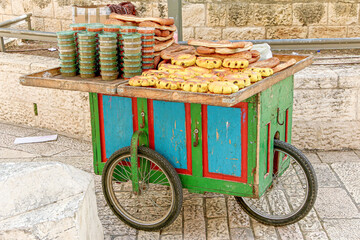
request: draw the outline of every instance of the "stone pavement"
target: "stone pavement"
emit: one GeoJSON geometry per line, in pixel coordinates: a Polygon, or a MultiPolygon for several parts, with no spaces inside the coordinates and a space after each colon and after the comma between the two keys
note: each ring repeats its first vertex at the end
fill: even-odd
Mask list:
{"type": "MultiPolygon", "coordinates": [[[[342,152],[334,151],[332,152],[309,152],[305,153],[312,163],[317,173],[319,188],[318,197],[314,208],[309,215],[299,222],[289,226],[277,228],[263,225],[251,219],[239,208],[233,197],[210,193],[202,195],[196,194],[191,194],[184,190],[184,198],[183,211],[175,222],[169,227],[159,232],[149,232],[137,231],[125,225],[114,216],[106,204],[101,189],[101,176],[95,176],[99,216],[103,225],[106,240],[135,239],[335,239],[360,239],[360,151],[348,151],[342,152]]],[[[60,135],[57,141],[53,142],[17,145],[12,144],[17,137],[48,135],[54,133],[44,130],[0,123],[0,162],[41,161],[57,161],[69,164],[88,172],[92,172],[92,148],[90,143],[60,135]]]]}

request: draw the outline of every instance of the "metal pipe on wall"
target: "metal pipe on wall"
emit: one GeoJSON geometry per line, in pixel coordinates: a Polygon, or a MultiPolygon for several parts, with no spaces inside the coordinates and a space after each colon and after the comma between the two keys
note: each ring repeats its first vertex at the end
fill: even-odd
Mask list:
{"type": "Polygon", "coordinates": [[[183,38],[182,33],[182,0],[167,0],[168,8],[168,17],[173,17],[177,28],[178,37],[178,41],[182,41],[183,38]]]}

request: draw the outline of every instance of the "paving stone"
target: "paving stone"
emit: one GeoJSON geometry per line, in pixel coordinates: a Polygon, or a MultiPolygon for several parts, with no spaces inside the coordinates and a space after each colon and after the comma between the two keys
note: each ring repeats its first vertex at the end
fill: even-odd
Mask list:
{"type": "Polygon", "coordinates": [[[319,231],[317,232],[305,232],[304,235],[305,240],[325,240],[329,239],[324,231],[319,231]]]}
{"type": "Polygon", "coordinates": [[[251,220],[254,233],[255,239],[260,240],[271,240],[269,239],[277,240],[277,236],[276,232],[275,227],[266,225],[264,225],[254,220],[251,220]]]}
{"type": "Polygon", "coordinates": [[[250,227],[250,218],[241,208],[234,198],[235,197],[229,197],[227,202],[228,206],[228,215],[230,227],[231,228],[250,227]]]}
{"type": "Polygon", "coordinates": [[[14,136],[0,133],[0,147],[11,148],[12,148],[16,145],[13,144],[16,137],[14,136]]]}
{"type": "Polygon", "coordinates": [[[298,222],[299,225],[301,230],[304,232],[317,232],[323,230],[319,218],[318,218],[314,209],[312,209],[308,214],[307,216],[306,216],[298,222]]]}
{"type": "Polygon", "coordinates": [[[71,165],[75,167],[83,170],[87,172],[92,173],[94,172],[93,167],[93,161],[92,157],[88,156],[80,157],[57,157],[54,156],[50,157],[42,157],[36,158],[32,161],[53,161],[60,162],[71,165]]]}
{"type": "Polygon", "coordinates": [[[117,236],[113,238],[112,237],[111,235],[109,239],[116,240],[134,240],[136,239],[136,235],[126,235],[122,236],[117,236]]]}
{"type": "Polygon", "coordinates": [[[359,229],[360,223],[360,219],[340,219],[336,220],[324,220],[323,224],[326,231],[331,239],[341,240],[356,239],[360,239],[360,233],[359,229]]]}
{"type": "Polygon", "coordinates": [[[360,159],[360,150],[356,150],[355,152],[360,159]]]}
{"type": "MultiPolygon", "coordinates": [[[[183,217],[181,213],[179,215],[172,224],[161,231],[161,235],[180,235],[182,234],[183,222],[183,217]]],[[[163,240],[163,237],[162,238],[163,240]]]]}
{"type": "Polygon", "coordinates": [[[293,224],[281,227],[277,227],[278,232],[281,239],[284,240],[289,240],[287,239],[296,240],[302,240],[303,238],[303,236],[297,223],[293,224]]]}
{"type": "Polygon", "coordinates": [[[328,164],[312,164],[315,170],[318,183],[319,187],[340,187],[340,183],[334,173],[331,169],[328,164]]]}
{"type": "Polygon", "coordinates": [[[22,151],[16,150],[0,147],[0,158],[18,159],[28,158],[32,158],[40,156],[38,155],[22,151]]]}
{"type": "Polygon", "coordinates": [[[248,240],[252,240],[254,239],[254,235],[251,229],[252,228],[230,228],[230,233],[231,239],[248,240]]]}
{"type": "Polygon", "coordinates": [[[0,158],[0,163],[15,162],[29,162],[33,161],[33,158],[0,158]]]}
{"type": "Polygon", "coordinates": [[[225,218],[222,218],[208,219],[207,224],[207,238],[215,240],[216,239],[230,239],[228,226],[227,222],[227,218],[223,217],[225,218]]]}
{"type": "Polygon", "coordinates": [[[138,238],[136,239],[141,240],[158,240],[160,237],[160,233],[158,232],[151,232],[143,231],[139,231],[138,234],[138,238]]]}
{"type": "Polygon", "coordinates": [[[185,221],[192,220],[203,220],[204,218],[204,211],[203,206],[193,205],[189,205],[191,206],[184,206],[184,219],[185,221]]]}
{"type": "Polygon", "coordinates": [[[77,156],[91,156],[92,158],[93,154],[93,151],[91,150],[81,150],[69,149],[67,150],[54,155],[55,157],[59,157],[62,156],[60,157],[77,156]]]}
{"type": "Polygon", "coordinates": [[[186,221],[185,219],[184,226],[184,240],[195,240],[206,239],[205,226],[205,222],[202,218],[202,220],[192,220],[186,221]]]}
{"type": "Polygon", "coordinates": [[[181,235],[164,235],[166,236],[161,236],[161,240],[182,240],[183,238],[183,236],[181,235]]]}
{"type": "Polygon", "coordinates": [[[315,163],[321,163],[321,161],[317,154],[312,152],[303,152],[305,155],[309,160],[312,164],[315,163]]]}
{"type": "Polygon", "coordinates": [[[335,163],[331,165],[334,170],[342,181],[356,203],[360,203],[360,163],[335,163]]]}
{"type": "Polygon", "coordinates": [[[203,198],[186,198],[188,199],[184,199],[183,204],[183,206],[193,206],[191,205],[203,206],[203,198]]]}
{"type": "Polygon", "coordinates": [[[64,151],[68,150],[68,148],[57,144],[55,143],[50,143],[45,142],[41,143],[36,143],[22,144],[14,145],[10,148],[23,151],[31,153],[40,155],[46,157],[48,157],[64,151]]]}
{"type": "Polygon", "coordinates": [[[319,156],[322,162],[326,163],[345,162],[360,162],[360,158],[352,151],[329,151],[325,152],[318,152],[318,156],[319,156]]]}
{"type": "Polygon", "coordinates": [[[345,190],[341,188],[319,188],[318,191],[317,199],[315,203],[315,208],[318,214],[322,219],[327,218],[353,218],[360,217],[359,211],[353,203],[351,199],[347,194],[345,190]]]}
{"type": "Polygon", "coordinates": [[[18,137],[22,137],[29,136],[39,131],[39,130],[32,128],[18,126],[9,124],[3,123],[0,122],[0,133],[11,135],[18,137]]]}
{"type": "Polygon", "coordinates": [[[226,206],[225,199],[223,198],[207,198],[206,201],[206,216],[209,218],[222,217],[226,217],[226,206]]]}

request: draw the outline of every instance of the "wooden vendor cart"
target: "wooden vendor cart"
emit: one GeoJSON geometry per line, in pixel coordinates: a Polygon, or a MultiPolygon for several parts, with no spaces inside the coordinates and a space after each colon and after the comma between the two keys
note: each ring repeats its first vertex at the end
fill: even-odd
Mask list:
{"type": "Polygon", "coordinates": [[[293,57],[298,62],[289,68],[230,95],[208,94],[129,86],[127,81],[120,79],[112,81],[102,81],[98,78],[84,80],[79,77],[65,78],[61,76],[58,68],[23,76],[20,81],[23,85],[89,92],[90,99],[94,160],[94,170],[96,174],[102,174],[103,191],[108,204],[116,215],[129,225],[139,229],[148,230],[161,229],[174,221],[180,212],[182,204],[182,189],[186,188],[190,192],[197,193],[212,192],[233,195],[242,208],[255,219],[263,223],[278,226],[294,223],[306,215],[312,207],[316,199],[317,183],[314,171],[306,157],[291,144],[293,100],[293,74],[311,64],[313,57],[297,55],[276,55],[282,62],[293,57]]]}

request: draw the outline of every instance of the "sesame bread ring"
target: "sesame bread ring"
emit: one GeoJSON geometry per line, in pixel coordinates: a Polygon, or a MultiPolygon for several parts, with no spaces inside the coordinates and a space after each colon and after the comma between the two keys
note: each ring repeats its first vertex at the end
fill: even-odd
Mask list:
{"type": "Polygon", "coordinates": [[[224,58],[222,65],[227,68],[235,68],[239,69],[240,68],[244,69],[244,68],[248,67],[249,63],[246,59],[236,58],[226,58],[225,60],[224,58]]]}
{"type": "Polygon", "coordinates": [[[198,57],[196,60],[196,64],[197,66],[207,68],[207,69],[220,68],[222,63],[222,60],[217,58],[207,57],[198,57]]]}
{"type": "Polygon", "coordinates": [[[187,54],[180,54],[180,55],[173,57],[171,63],[174,65],[182,66],[187,67],[194,65],[196,61],[196,57],[195,55],[187,54]]]}

